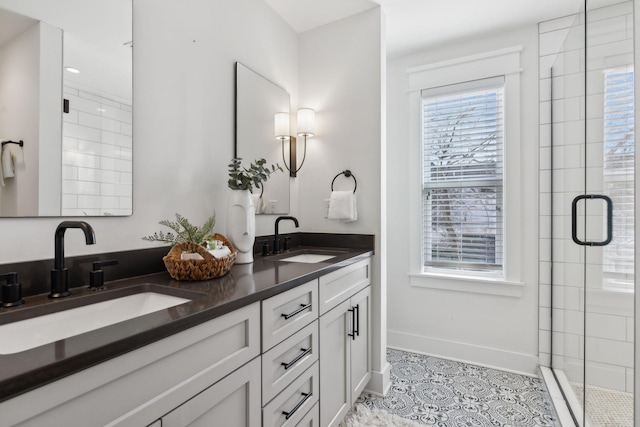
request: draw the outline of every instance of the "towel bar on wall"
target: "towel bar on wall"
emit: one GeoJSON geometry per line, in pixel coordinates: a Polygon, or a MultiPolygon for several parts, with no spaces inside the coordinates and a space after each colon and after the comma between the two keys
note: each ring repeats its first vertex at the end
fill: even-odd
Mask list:
{"type": "Polygon", "coordinates": [[[357,188],[357,181],[355,177],[350,170],[344,170],[336,175],[333,179],[331,185],[331,191],[334,191],[334,188],[333,188],[335,180],[341,175],[343,175],[348,178],[348,177],[352,177],[355,183],[353,193],[355,193],[357,188]]]}
{"type": "Polygon", "coordinates": [[[8,144],[16,144],[20,146],[21,147],[23,147],[24,144],[23,140],[18,141],[20,142],[12,141],[3,141],[1,144],[2,148],[3,147],[8,144]]]}

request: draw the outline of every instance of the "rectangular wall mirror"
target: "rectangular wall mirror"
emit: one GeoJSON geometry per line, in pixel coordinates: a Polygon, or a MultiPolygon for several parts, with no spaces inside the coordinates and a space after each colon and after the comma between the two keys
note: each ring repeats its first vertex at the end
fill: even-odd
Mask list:
{"type": "MultiPolygon", "coordinates": [[[[285,214],[290,212],[290,191],[289,174],[283,165],[281,141],[275,138],[274,127],[274,118],[276,113],[283,112],[289,113],[290,107],[290,97],[287,91],[240,63],[236,63],[236,125],[235,156],[243,159],[243,165],[248,166],[250,162],[263,158],[267,161],[267,166],[278,163],[284,171],[272,174],[262,190],[254,189],[254,205],[256,209],[256,214],[285,214]]],[[[285,149],[288,154],[288,142],[285,142],[285,149]]]]}
{"type": "Polygon", "coordinates": [[[0,153],[0,217],[123,216],[132,214],[132,126],[132,0],[0,0],[0,140],[22,142],[22,146],[11,143],[4,144],[0,153]]]}

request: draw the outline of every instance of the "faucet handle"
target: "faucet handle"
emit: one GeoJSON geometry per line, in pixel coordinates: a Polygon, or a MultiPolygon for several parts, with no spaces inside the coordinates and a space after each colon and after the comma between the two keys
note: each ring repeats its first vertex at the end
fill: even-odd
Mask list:
{"type": "Polygon", "coordinates": [[[17,280],[17,272],[11,272],[4,274],[0,275],[0,281],[7,281],[2,287],[2,302],[0,303],[0,307],[6,308],[24,304],[25,303],[21,295],[21,284],[17,280]]]}
{"type": "Polygon", "coordinates": [[[90,282],[89,289],[94,290],[99,290],[104,289],[104,272],[102,269],[102,267],[114,265],[118,264],[118,260],[113,259],[111,260],[101,261],[97,261],[93,262],[93,271],[90,272],[90,282]]]}
{"type": "Polygon", "coordinates": [[[270,248],[269,249],[269,244],[268,240],[264,240],[260,243],[262,243],[262,256],[268,256],[270,248]]]}

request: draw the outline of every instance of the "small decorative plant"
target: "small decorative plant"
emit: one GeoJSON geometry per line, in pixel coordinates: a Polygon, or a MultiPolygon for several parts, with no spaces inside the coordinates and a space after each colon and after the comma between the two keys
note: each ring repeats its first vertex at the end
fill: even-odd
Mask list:
{"type": "Polygon", "coordinates": [[[163,220],[158,223],[169,228],[174,231],[165,233],[161,231],[142,238],[147,241],[155,241],[169,243],[173,246],[181,242],[193,242],[202,245],[205,241],[205,237],[210,234],[215,224],[215,214],[208,219],[205,224],[200,227],[191,224],[188,219],[177,213],[176,214],[176,221],[163,220]]]}
{"type": "Polygon", "coordinates": [[[248,169],[241,165],[242,158],[233,158],[231,163],[229,165],[229,174],[228,187],[234,190],[251,190],[255,187],[260,189],[269,178],[271,174],[277,171],[282,171],[282,168],[278,164],[269,166],[265,166],[266,162],[264,158],[258,159],[251,163],[248,169]]]}

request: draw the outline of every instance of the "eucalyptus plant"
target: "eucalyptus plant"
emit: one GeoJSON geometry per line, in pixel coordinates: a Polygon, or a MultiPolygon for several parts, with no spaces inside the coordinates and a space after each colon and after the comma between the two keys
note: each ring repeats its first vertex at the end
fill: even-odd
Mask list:
{"type": "Polygon", "coordinates": [[[242,158],[233,158],[229,165],[229,174],[228,187],[234,190],[251,190],[255,187],[260,189],[268,179],[272,173],[283,170],[278,164],[269,166],[266,166],[266,159],[262,158],[256,160],[250,164],[249,169],[241,165],[242,158]]]}
{"type": "Polygon", "coordinates": [[[155,241],[167,243],[174,245],[181,242],[193,242],[201,245],[205,241],[205,237],[210,234],[215,224],[215,212],[201,227],[191,224],[189,220],[176,212],[176,221],[163,220],[158,223],[169,228],[174,231],[165,233],[162,231],[156,232],[152,235],[141,238],[147,241],[155,241]]]}

